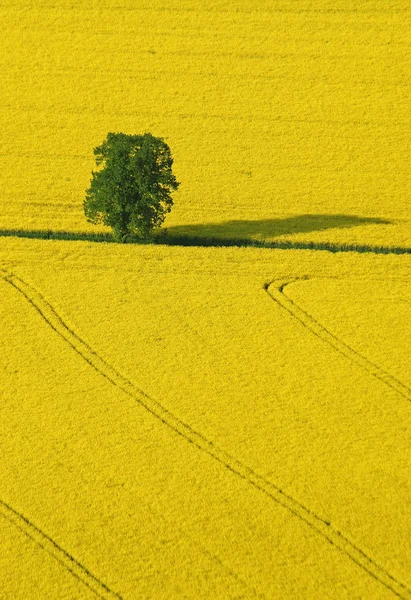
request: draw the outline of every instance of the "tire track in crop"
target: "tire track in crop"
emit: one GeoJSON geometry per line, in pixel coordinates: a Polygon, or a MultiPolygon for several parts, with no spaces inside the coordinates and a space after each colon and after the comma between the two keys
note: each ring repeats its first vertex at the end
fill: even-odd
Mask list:
{"type": "MultiPolygon", "coordinates": [[[[99,597],[105,600],[111,600],[114,598],[118,600],[123,600],[123,597],[109,589],[104,583],[95,576],[72,556],[63,549],[50,537],[31,522],[23,515],[14,509],[8,504],[0,499],[0,514],[36,543],[44,550],[54,558],[77,579],[78,579],[89,588],[99,597]]],[[[245,588],[251,592],[255,598],[266,598],[266,596],[260,593],[230,568],[216,555],[200,544],[180,528],[178,528],[181,534],[187,538],[190,542],[197,545],[203,554],[216,563],[228,574],[245,588]]],[[[165,520],[163,515],[153,510],[152,506],[145,504],[146,508],[155,518],[165,520]]],[[[144,502],[140,497],[140,502],[144,502]]]]}
{"type": "Polygon", "coordinates": [[[400,598],[404,600],[411,600],[411,589],[379,564],[375,560],[323,518],[291,496],[285,491],[246,465],[217,446],[210,440],[187,424],[161,404],[147,395],[102,358],[83,340],[72,330],[65,323],[48,301],[37,290],[17,276],[11,273],[0,272],[0,276],[22,294],[50,327],[54,331],[99,374],[138,403],[170,429],[221,464],[227,469],[270,498],[307,525],[315,532],[323,537],[337,550],[346,556],[364,571],[400,598]]]}
{"type": "Polygon", "coordinates": [[[411,389],[381,367],[355,350],[331,332],[312,316],[286,295],[284,291],[287,286],[298,281],[308,281],[309,277],[294,279],[287,282],[272,282],[265,284],[264,288],[271,298],[317,337],[331,346],[341,354],[356,364],[406,399],[411,401],[411,389]]]}
{"type": "Polygon", "coordinates": [[[77,579],[92,591],[96,596],[105,600],[122,600],[122,596],[113,591],[101,580],[92,573],[83,565],[70,554],[55,542],[54,540],[22,514],[0,499],[0,514],[24,533],[25,535],[31,539],[58,562],[77,579]]]}
{"type": "MultiPolygon", "coordinates": [[[[237,581],[241,585],[250,591],[255,598],[265,598],[266,596],[260,592],[259,592],[222,561],[219,556],[215,554],[207,548],[191,538],[183,529],[179,528],[179,531],[191,542],[189,543],[197,544],[203,554],[216,563],[231,577],[237,581]]],[[[20,283],[24,282],[16,276],[12,276],[9,272],[5,271],[5,267],[4,263],[0,269],[0,276],[9,283],[11,283],[18,291],[22,292],[25,297],[36,309],[44,319],[45,316],[28,296],[19,289],[10,279],[12,277],[19,279],[20,283]]],[[[157,513],[156,513],[150,505],[146,505],[146,508],[157,518],[165,518],[157,513]]],[[[59,318],[57,314],[45,299],[37,291],[37,295],[41,296],[42,301],[48,304],[50,308],[56,317],[59,318]]],[[[19,514],[6,504],[0,500],[0,515],[1,513],[2,504],[3,504],[17,515],[19,514]]],[[[50,324],[56,332],[59,333],[47,318],[46,320],[49,326],[50,324]]],[[[93,351],[89,346],[83,342],[92,353],[93,351]]],[[[32,287],[27,284],[24,284],[32,289],[32,291],[36,291],[32,287]]],[[[26,518],[20,515],[23,520],[29,522],[26,518]]],[[[50,539],[54,544],[53,540],[44,534],[47,539],[50,539]]],[[[100,376],[105,374],[99,371],[100,376]]],[[[68,329],[66,325],[61,321],[63,323],[64,327],[68,329]]],[[[120,596],[116,595],[114,597],[122,598],[120,596]]],[[[140,394],[145,394],[141,391],[139,391],[140,394]]],[[[145,501],[140,499],[141,503],[145,501]]],[[[28,534],[25,530],[24,533],[28,534]]],[[[64,338],[66,342],[68,340],[64,338]]],[[[80,355],[84,358],[84,355],[80,355]]],[[[78,576],[74,573],[75,576],[78,576]]],[[[86,361],[90,363],[90,361],[86,361]]]]}

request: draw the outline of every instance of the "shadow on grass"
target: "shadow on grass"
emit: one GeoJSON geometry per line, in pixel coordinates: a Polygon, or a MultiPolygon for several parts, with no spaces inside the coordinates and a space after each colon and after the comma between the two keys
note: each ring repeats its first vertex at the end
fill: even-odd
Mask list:
{"type": "Polygon", "coordinates": [[[233,220],[220,223],[211,223],[170,227],[166,230],[172,237],[182,235],[196,238],[204,236],[214,238],[224,239],[228,238],[255,241],[267,241],[279,236],[320,231],[331,229],[344,229],[366,224],[390,224],[386,220],[375,218],[360,217],[341,214],[329,215],[304,214],[285,218],[257,220],[233,220]]]}
{"type": "MultiPolygon", "coordinates": [[[[363,252],[369,252],[381,254],[411,254],[411,248],[401,247],[378,246],[355,244],[337,244],[325,242],[300,241],[273,239],[280,236],[318,231],[335,228],[340,229],[353,227],[368,224],[390,224],[390,222],[382,219],[352,216],[340,214],[334,215],[317,215],[307,214],[281,219],[249,220],[235,220],[219,223],[212,223],[171,227],[157,232],[151,241],[147,242],[137,239],[132,240],[128,243],[141,244],[145,243],[184,246],[219,247],[240,246],[279,249],[299,249],[320,250],[334,252],[348,251],[363,252]]],[[[0,237],[12,237],[58,240],[115,243],[111,233],[70,232],[66,231],[42,230],[0,229],[0,237]]]]}

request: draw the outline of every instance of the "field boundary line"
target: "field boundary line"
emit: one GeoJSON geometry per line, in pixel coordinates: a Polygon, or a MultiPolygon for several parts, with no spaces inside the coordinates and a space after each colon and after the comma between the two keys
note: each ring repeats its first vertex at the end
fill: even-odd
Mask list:
{"type": "Polygon", "coordinates": [[[41,293],[15,274],[0,272],[0,276],[22,294],[50,327],[78,354],[97,372],[143,407],[166,426],[218,462],[230,471],[263,493],[307,525],[315,532],[323,537],[337,550],[346,556],[369,575],[403,600],[411,600],[411,589],[381,566],[371,557],[329,522],[295,499],[282,489],[216,445],[202,434],[176,416],[159,402],[151,398],[108,363],[72,330],[67,325],[41,293]]]}
{"type": "Polygon", "coordinates": [[[290,298],[284,291],[287,286],[298,281],[310,281],[309,277],[304,277],[284,282],[272,281],[264,286],[265,290],[272,300],[273,300],[289,313],[314,335],[331,346],[341,354],[362,368],[406,399],[411,401],[411,389],[394,376],[375,363],[358,352],[331,332],[322,324],[290,298]]]}
{"type": "Polygon", "coordinates": [[[92,591],[95,595],[104,600],[122,600],[122,596],[113,591],[101,580],[94,575],[82,564],[78,561],[38,527],[31,522],[28,518],[13,508],[7,503],[0,499],[0,514],[11,523],[21,530],[25,535],[31,539],[58,562],[78,580],[92,591]]]}

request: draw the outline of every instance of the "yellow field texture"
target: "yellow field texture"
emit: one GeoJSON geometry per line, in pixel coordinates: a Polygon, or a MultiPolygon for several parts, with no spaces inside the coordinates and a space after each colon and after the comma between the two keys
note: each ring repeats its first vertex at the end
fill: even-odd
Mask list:
{"type": "Polygon", "coordinates": [[[88,598],[89,590],[108,598],[410,598],[410,451],[411,393],[406,361],[405,303],[410,303],[409,257],[299,251],[143,246],[10,239],[3,241],[1,286],[3,366],[1,501],[0,512],[7,528],[2,556],[6,598],[88,598]],[[85,589],[70,588],[65,571],[71,569],[85,589]],[[45,550],[37,584],[38,547],[45,550]]]}
{"type": "Polygon", "coordinates": [[[81,231],[93,228],[85,222],[81,204],[93,169],[93,148],[102,142],[109,130],[135,134],[148,131],[167,140],[175,158],[175,173],[182,184],[175,197],[176,207],[167,220],[169,234],[254,239],[271,239],[410,247],[410,114],[411,14],[408,0],[258,0],[161,1],[157,0],[55,0],[8,0],[0,6],[3,35],[0,42],[2,93],[0,105],[2,170],[0,229],[81,231]]]}
{"type": "Polygon", "coordinates": [[[8,0],[0,5],[2,192],[0,199],[0,600],[177,599],[411,599],[411,379],[409,369],[411,350],[411,262],[409,150],[409,82],[411,11],[406,0],[310,0],[142,1],[8,0]],[[105,231],[86,223],[81,207],[93,165],[92,150],[111,130],[164,136],[174,155],[176,177],[182,182],[166,224],[169,235],[263,241],[290,240],[290,249],[116,244],[83,240],[26,239],[50,233],[105,231]],[[320,244],[395,247],[404,254],[318,251],[320,244]],[[292,250],[292,242],[307,243],[318,249],[292,250]]]}

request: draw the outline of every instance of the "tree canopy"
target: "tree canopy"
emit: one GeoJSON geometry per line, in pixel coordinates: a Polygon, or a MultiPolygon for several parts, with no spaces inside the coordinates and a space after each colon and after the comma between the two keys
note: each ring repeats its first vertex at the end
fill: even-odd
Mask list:
{"type": "Polygon", "coordinates": [[[92,179],[84,203],[84,211],[88,221],[95,224],[100,223],[112,227],[114,237],[117,241],[125,242],[135,237],[146,239],[151,237],[154,229],[160,227],[173,205],[171,194],[180,186],[172,172],[173,160],[169,146],[163,140],[148,133],[141,135],[129,135],[122,133],[108,133],[106,140],[94,150],[97,165],[100,169],[92,172],[92,179]]]}

